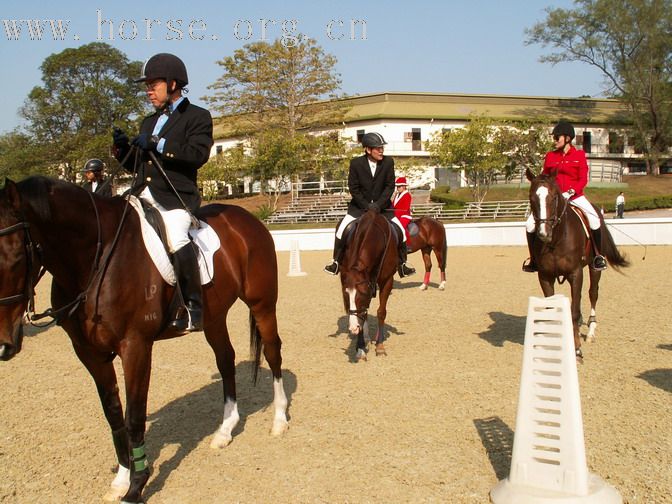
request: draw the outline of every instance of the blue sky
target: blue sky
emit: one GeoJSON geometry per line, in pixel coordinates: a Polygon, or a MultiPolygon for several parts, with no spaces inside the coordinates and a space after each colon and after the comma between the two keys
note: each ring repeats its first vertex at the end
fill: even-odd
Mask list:
{"type": "Polygon", "coordinates": [[[599,72],[583,64],[542,65],[538,60],[545,50],[538,46],[524,46],[524,29],[543,19],[546,6],[572,8],[572,0],[491,2],[486,0],[432,2],[424,0],[406,1],[265,1],[234,2],[201,0],[183,1],[164,0],[153,3],[124,0],[95,2],[77,0],[69,2],[39,1],[5,3],[0,18],[0,59],[4,75],[3,91],[4,113],[0,118],[0,132],[5,132],[22,124],[17,112],[32,88],[41,84],[40,65],[48,55],[72,47],[101,40],[125,52],[129,58],[143,61],[156,52],[172,52],[185,60],[190,76],[190,99],[197,103],[222,72],[215,62],[247,43],[266,38],[269,42],[282,35],[281,22],[296,20],[296,32],[315,38],[325,51],[336,56],[342,81],[342,91],[350,95],[388,91],[407,91],[554,96],[600,96],[602,79],[599,72]],[[40,40],[31,40],[25,22],[19,40],[9,40],[4,20],[68,20],[66,40],[55,40],[48,24],[40,40]],[[349,31],[350,20],[365,20],[366,41],[359,25],[352,40],[349,31]],[[157,20],[148,35],[146,19],[157,20]],[[114,40],[109,39],[110,22],[114,29],[114,40]]]}

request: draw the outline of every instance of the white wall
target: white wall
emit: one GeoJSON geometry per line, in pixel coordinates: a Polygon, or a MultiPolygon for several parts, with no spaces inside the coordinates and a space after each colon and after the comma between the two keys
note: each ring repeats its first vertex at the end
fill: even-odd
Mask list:
{"type": "MultiPolygon", "coordinates": [[[[526,245],[524,222],[495,222],[485,223],[445,224],[448,246],[522,246],[526,245]]],[[[635,245],[639,243],[647,245],[672,245],[672,218],[633,218],[631,219],[607,219],[606,222],[617,245],[635,245]]],[[[277,251],[290,251],[292,241],[297,240],[300,250],[331,250],[333,246],[334,229],[306,229],[302,230],[271,231],[277,251]]]]}

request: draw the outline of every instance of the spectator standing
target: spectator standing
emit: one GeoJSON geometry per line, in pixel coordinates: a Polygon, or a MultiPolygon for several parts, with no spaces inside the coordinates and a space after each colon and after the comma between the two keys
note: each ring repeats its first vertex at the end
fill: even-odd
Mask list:
{"type": "Polygon", "coordinates": [[[616,206],[617,218],[622,219],[624,218],[624,212],[625,200],[624,193],[621,191],[617,197],[616,200],[616,206]]]}

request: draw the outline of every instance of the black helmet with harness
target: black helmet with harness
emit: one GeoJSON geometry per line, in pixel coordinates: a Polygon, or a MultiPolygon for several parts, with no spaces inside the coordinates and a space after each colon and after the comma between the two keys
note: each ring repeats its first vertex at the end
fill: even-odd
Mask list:
{"type": "Polygon", "coordinates": [[[97,173],[103,170],[105,166],[102,160],[95,158],[89,160],[85,163],[84,167],[81,171],[81,173],[89,172],[95,172],[97,173]]]}
{"type": "Polygon", "coordinates": [[[364,147],[373,148],[385,146],[387,142],[385,142],[384,138],[379,133],[371,132],[372,133],[367,133],[362,136],[361,142],[364,147]]]}
{"type": "Polygon", "coordinates": [[[565,120],[560,120],[554,128],[552,133],[553,137],[568,136],[573,140],[575,137],[575,131],[573,125],[569,122],[565,120]]]}
{"type": "Polygon", "coordinates": [[[172,81],[176,81],[176,86],[179,90],[188,84],[188,79],[186,67],[181,59],[174,55],[169,53],[159,53],[149,58],[143,65],[141,75],[135,82],[141,82],[150,81],[156,79],[165,79],[168,84],[172,81]]]}

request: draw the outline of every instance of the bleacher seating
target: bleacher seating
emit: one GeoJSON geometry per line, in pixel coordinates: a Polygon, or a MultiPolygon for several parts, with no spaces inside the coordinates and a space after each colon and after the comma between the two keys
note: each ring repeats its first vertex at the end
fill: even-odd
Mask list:
{"type": "Polygon", "coordinates": [[[276,212],[265,220],[269,224],[315,222],[335,222],[345,215],[350,197],[342,194],[313,194],[302,196],[294,199],[288,206],[281,210],[276,212]]]}
{"type": "MultiPolygon", "coordinates": [[[[266,219],[267,224],[281,224],[335,222],[345,215],[350,196],[341,193],[337,194],[317,194],[303,195],[294,199],[288,206],[276,212],[266,219]]],[[[526,199],[518,201],[510,201],[470,202],[462,209],[445,209],[441,204],[433,203],[419,203],[412,206],[412,213],[414,217],[428,216],[440,221],[453,220],[468,220],[472,219],[485,220],[508,219],[526,219],[529,213],[529,203],[526,199]]]]}

